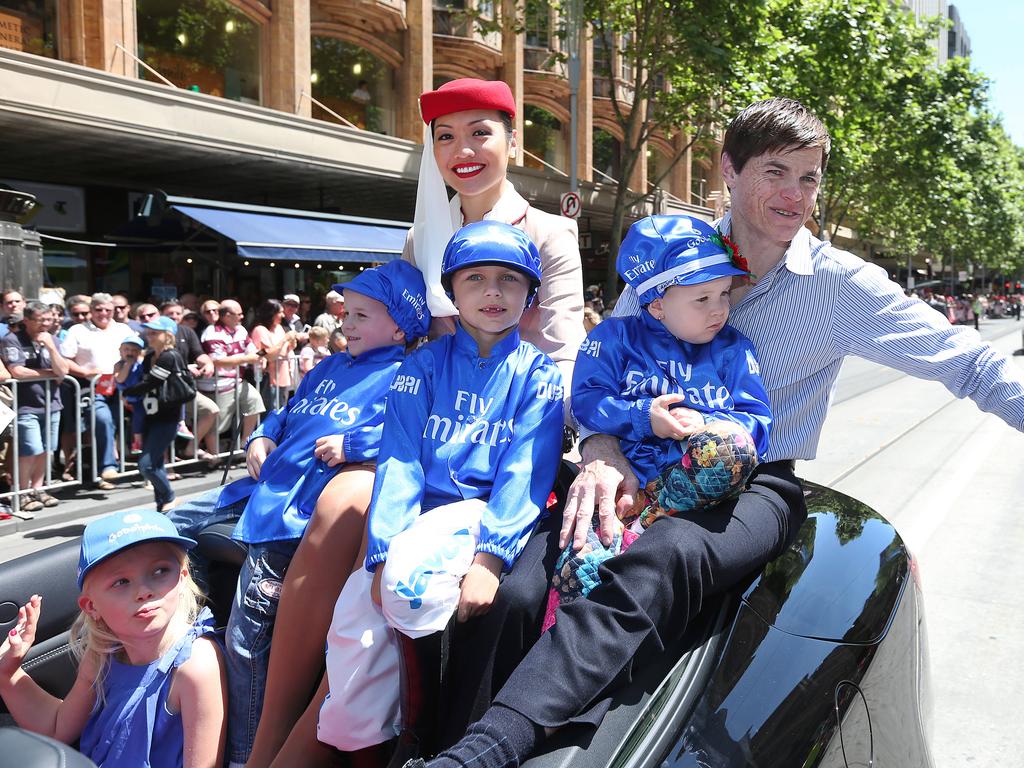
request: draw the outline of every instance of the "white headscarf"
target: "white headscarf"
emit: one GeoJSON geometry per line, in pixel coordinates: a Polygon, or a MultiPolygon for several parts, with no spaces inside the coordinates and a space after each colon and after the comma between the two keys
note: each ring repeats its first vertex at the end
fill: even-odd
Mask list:
{"type": "Polygon", "coordinates": [[[427,301],[431,314],[435,317],[457,316],[458,310],[446,294],[441,284],[441,270],[444,251],[449,241],[462,222],[453,219],[444,182],[434,157],[432,131],[429,125],[425,125],[414,219],[413,238],[415,263],[422,273],[427,286],[427,301]]]}

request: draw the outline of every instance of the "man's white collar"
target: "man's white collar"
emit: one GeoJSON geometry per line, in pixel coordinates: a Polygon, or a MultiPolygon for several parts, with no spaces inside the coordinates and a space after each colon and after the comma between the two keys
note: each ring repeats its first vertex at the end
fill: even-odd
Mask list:
{"type": "MultiPolygon", "coordinates": [[[[814,271],[811,256],[811,232],[804,226],[797,232],[785,254],[785,266],[792,273],[806,276],[813,275],[814,271]]],[[[723,234],[731,234],[731,210],[714,224],[723,234]]]]}

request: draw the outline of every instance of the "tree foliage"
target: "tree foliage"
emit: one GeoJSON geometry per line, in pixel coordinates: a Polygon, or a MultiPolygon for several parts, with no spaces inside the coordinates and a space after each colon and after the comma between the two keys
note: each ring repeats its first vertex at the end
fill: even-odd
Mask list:
{"type": "MultiPolygon", "coordinates": [[[[846,225],[894,255],[926,254],[992,266],[1007,274],[1024,268],[1024,156],[989,112],[987,80],[959,58],[938,67],[931,44],[943,21],[920,22],[892,0],[748,0],[726,3],[709,0],[583,0],[595,41],[604,40],[604,49],[620,48],[620,62],[608,57],[595,76],[613,82],[623,74],[622,62],[629,80],[610,92],[613,114],[624,135],[621,176],[616,193],[607,289],[615,295],[614,255],[625,224],[646,190],[628,190],[628,180],[644,157],[644,142],[654,133],[686,132],[688,146],[713,134],[749,102],[771,96],[789,96],[807,105],[823,120],[833,139],[832,155],[819,201],[818,217],[828,237],[846,225]]],[[[658,170],[667,176],[672,163],[658,170]]]]}

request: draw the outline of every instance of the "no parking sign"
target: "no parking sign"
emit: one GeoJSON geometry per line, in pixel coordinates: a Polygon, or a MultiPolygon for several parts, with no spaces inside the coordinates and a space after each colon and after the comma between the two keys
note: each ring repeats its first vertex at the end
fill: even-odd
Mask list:
{"type": "Polygon", "coordinates": [[[582,207],[581,200],[579,194],[575,192],[570,191],[562,194],[560,200],[560,211],[562,215],[572,219],[578,219],[581,213],[582,207]]]}

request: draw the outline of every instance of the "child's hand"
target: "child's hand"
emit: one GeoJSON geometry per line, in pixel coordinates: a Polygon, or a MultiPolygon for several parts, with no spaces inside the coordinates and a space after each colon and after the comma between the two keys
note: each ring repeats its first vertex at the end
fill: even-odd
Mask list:
{"type": "Polygon", "coordinates": [[[457,620],[462,623],[473,617],[486,613],[492,604],[499,585],[499,577],[503,567],[503,561],[496,556],[488,553],[478,553],[462,581],[460,599],[457,611],[457,620]]]}
{"type": "Polygon", "coordinates": [[[382,562],[377,564],[371,586],[371,599],[376,606],[381,607],[382,603],[381,590],[381,586],[384,563],[382,562]]]}
{"type": "Polygon", "coordinates": [[[18,622],[15,628],[10,631],[0,646],[0,679],[9,680],[20,668],[26,654],[34,643],[41,607],[41,596],[33,595],[25,605],[18,610],[18,622]]]}
{"type": "Polygon", "coordinates": [[[680,408],[670,409],[669,405],[686,400],[685,396],[680,393],[661,395],[653,400],[650,411],[650,415],[652,430],[657,437],[671,439],[682,440],[699,430],[704,424],[703,416],[698,412],[688,408],[680,408]]]}
{"type": "Polygon", "coordinates": [[[330,467],[334,467],[346,462],[345,454],[343,444],[344,440],[343,436],[337,435],[331,435],[318,438],[315,445],[314,454],[315,458],[322,460],[330,467]]]}
{"type": "Polygon", "coordinates": [[[260,437],[254,439],[249,443],[246,454],[246,466],[250,477],[254,480],[258,480],[260,475],[262,465],[265,461],[270,452],[276,448],[276,443],[268,437],[260,437]]]}

